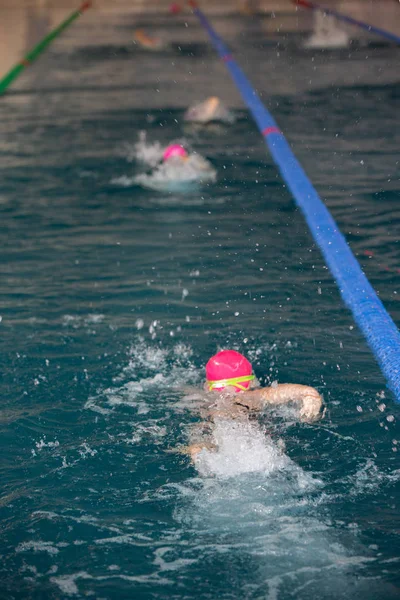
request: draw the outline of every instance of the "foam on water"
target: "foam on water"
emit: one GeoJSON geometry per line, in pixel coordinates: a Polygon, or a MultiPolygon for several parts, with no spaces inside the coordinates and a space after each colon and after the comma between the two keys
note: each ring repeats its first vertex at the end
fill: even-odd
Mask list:
{"type": "Polygon", "coordinates": [[[131,176],[123,175],[121,176],[112,178],[110,181],[111,184],[114,185],[127,188],[132,186],[135,185],[135,176],[131,176]]]}
{"type": "MultiPolygon", "coordinates": [[[[117,573],[110,574],[109,576],[95,576],[91,575],[85,571],[80,571],[73,574],[64,576],[52,577],[51,576],[50,581],[58,586],[61,592],[62,592],[68,596],[75,596],[80,594],[79,589],[76,582],[80,580],[90,580],[93,582],[99,582],[110,581],[120,579],[129,582],[139,584],[139,583],[146,584],[171,585],[173,582],[164,577],[159,577],[156,575],[150,575],[136,576],[117,573]]],[[[94,594],[89,591],[88,595],[92,596],[94,594]]]]}
{"type": "MultiPolygon", "coordinates": [[[[369,591],[362,577],[362,569],[376,559],[358,543],[355,530],[337,532],[333,524],[316,513],[313,497],[319,486],[313,479],[305,474],[303,482],[297,469],[293,469],[284,459],[276,469],[268,474],[264,471],[243,473],[229,478],[206,478],[200,488],[192,482],[174,489],[180,499],[176,498],[175,518],[192,541],[190,549],[181,548],[180,553],[182,557],[198,555],[198,565],[213,563],[224,578],[226,561],[232,566],[231,576],[234,577],[235,565],[248,565],[250,571],[247,581],[242,579],[238,596],[245,598],[268,598],[276,600],[290,593],[298,599],[319,598],[353,598],[353,581],[357,572],[357,585],[369,591]]],[[[192,566],[193,573],[200,567],[192,566]]]]}
{"type": "MultiPolygon", "coordinates": [[[[38,540],[39,541],[30,541],[24,542],[18,545],[16,549],[17,553],[30,551],[37,552],[46,552],[50,555],[55,555],[59,553],[59,549],[56,544],[51,543],[53,542],[42,541],[38,540]]],[[[57,544],[62,548],[68,546],[68,544],[64,543],[57,544]]]]}
{"type": "Polygon", "coordinates": [[[68,327],[66,326],[71,326],[77,328],[81,326],[85,326],[102,323],[105,319],[105,315],[101,314],[89,314],[85,316],[71,315],[67,314],[62,316],[62,325],[68,327]]]}
{"type": "Polygon", "coordinates": [[[171,493],[177,507],[174,512],[175,518],[196,541],[201,563],[212,556],[216,564],[224,564],[228,555],[231,564],[246,562],[251,568],[251,579],[241,583],[240,597],[279,599],[289,592],[299,599],[318,598],[356,598],[361,591],[368,598],[369,581],[362,577],[363,568],[377,559],[357,541],[357,529],[338,530],[320,509],[320,500],[324,495],[324,485],[321,480],[294,463],[266,433],[263,428],[255,423],[220,420],[216,422],[213,438],[219,449],[215,453],[204,449],[194,461],[200,477],[178,485],[166,485],[161,493],[165,501],[171,493]]]}
{"type": "Polygon", "coordinates": [[[390,483],[396,483],[400,481],[400,469],[394,469],[389,472],[382,472],[375,463],[372,458],[366,458],[356,471],[356,473],[346,477],[345,481],[349,486],[348,493],[350,497],[359,497],[366,493],[374,493],[383,485],[390,483]]]}

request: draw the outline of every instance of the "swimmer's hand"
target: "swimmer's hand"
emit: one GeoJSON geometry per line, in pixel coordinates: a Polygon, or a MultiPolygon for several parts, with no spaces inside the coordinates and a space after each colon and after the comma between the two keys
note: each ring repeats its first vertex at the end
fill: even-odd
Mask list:
{"type": "Polygon", "coordinates": [[[300,410],[300,420],[304,422],[312,422],[322,417],[323,413],[321,412],[322,406],[322,399],[318,392],[313,388],[309,388],[310,392],[302,398],[302,406],[300,410]]]}
{"type": "Polygon", "coordinates": [[[324,415],[321,411],[323,405],[322,398],[316,389],[311,387],[298,384],[279,384],[268,388],[264,388],[245,393],[243,395],[243,399],[253,399],[253,405],[255,400],[260,400],[263,406],[268,405],[280,405],[294,402],[300,404],[300,420],[304,422],[312,422],[324,415]]]}

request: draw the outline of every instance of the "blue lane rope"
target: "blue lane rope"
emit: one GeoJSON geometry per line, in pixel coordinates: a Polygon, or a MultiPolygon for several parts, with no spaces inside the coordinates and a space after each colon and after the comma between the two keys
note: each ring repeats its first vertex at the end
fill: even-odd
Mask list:
{"type": "Polygon", "coordinates": [[[245,102],[249,108],[282,175],[304,215],[313,236],[320,248],[333,276],[337,283],[345,304],[350,308],[356,321],[366,338],[387,380],[389,388],[393,391],[396,401],[400,403],[400,333],[366,277],[334,220],[325,206],[291,150],[285,138],[273,118],[264,106],[257,94],[223,42],[194,1],[190,1],[190,5],[209,35],[221,58],[226,65],[245,102]]]}
{"type": "Polygon", "coordinates": [[[382,36],[400,45],[400,36],[366,23],[345,15],[333,9],[327,8],[309,0],[292,0],[296,5],[311,9],[312,10],[318,10],[345,22],[359,27],[371,33],[374,33],[382,36]]]}

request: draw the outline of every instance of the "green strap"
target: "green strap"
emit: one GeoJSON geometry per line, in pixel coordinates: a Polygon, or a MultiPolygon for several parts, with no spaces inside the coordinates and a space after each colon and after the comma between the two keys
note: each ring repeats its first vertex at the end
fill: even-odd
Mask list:
{"type": "Polygon", "coordinates": [[[240,390],[245,391],[248,389],[240,384],[244,382],[252,381],[255,377],[254,375],[247,375],[238,377],[212,381],[208,380],[206,381],[210,391],[216,388],[220,387],[235,386],[239,388],[240,390]]]}

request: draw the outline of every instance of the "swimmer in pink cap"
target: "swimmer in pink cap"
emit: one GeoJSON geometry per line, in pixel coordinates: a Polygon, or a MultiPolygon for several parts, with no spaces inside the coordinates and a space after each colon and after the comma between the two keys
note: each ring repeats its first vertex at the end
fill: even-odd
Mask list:
{"type": "MultiPolygon", "coordinates": [[[[205,390],[212,393],[215,398],[210,397],[211,403],[200,412],[209,424],[213,422],[215,418],[226,419],[247,419],[253,417],[267,406],[294,403],[300,407],[300,421],[311,422],[321,417],[322,399],[317,390],[308,386],[297,384],[278,384],[265,388],[257,387],[258,383],[252,370],[252,366],[246,357],[234,350],[223,350],[210,358],[206,365],[206,377],[205,390]]],[[[210,449],[210,444],[202,442],[190,445],[188,450],[193,459],[204,448],[210,449]]]]}
{"type": "Polygon", "coordinates": [[[165,162],[171,159],[178,159],[187,160],[188,156],[187,152],[183,146],[179,144],[171,144],[165,149],[162,158],[164,163],[165,162]]]}

